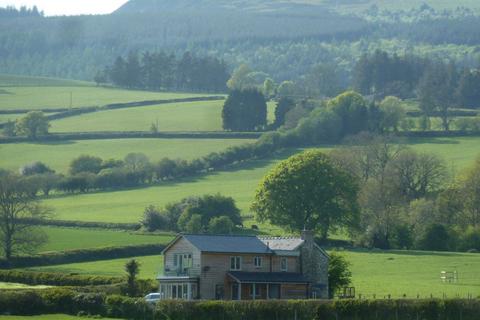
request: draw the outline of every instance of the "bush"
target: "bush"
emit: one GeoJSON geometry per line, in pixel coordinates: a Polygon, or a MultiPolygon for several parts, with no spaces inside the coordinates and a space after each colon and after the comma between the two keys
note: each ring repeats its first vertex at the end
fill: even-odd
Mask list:
{"type": "Polygon", "coordinates": [[[234,225],[230,218],[226,216],[221,216],[219,217],[215,217],[211,219],[208,225],[208,229],[209,233],[214,234],[231,234],[233,230],[234,226],[234,225]]]}
{"type": "Polygon", "coordinates": [[[155,207],[151,205],[152,206],[149,206],[145,209],[143,218],[141,221],[142,226],[148,231],[151,232],[158,230],[168,230],[168,228],[169,222],[167,217],[161,214],[161,212],[155,207]]]}
{"type": "Polygon", "coordinates": [[[439,251],[449,251],[450,235],[446,227],[440,224],[433,224],[428,226],[427,227],[424,233],[418,242],[417,247],[422,250],[439,251]]]}
{"type": "Polygon", "coordinates": [[[63,286],[84,286],[114,284],[120,283],[124,281],[122,278],[114,277],[96,276],[78,275],[74,275],[59,273],[33,272],[26,271],[6,270],[0,270],[0,282],[20,283],[30,285],[40,285],[63,286]]]}
{"type": "Polygon", "coordinates": [[[464,251],[469,251],[473,250],[479,253],[480,249],[480,228],[476,228],[470,227],[464,232],[460,235],[459,244],[459,250],[464,251]]]}

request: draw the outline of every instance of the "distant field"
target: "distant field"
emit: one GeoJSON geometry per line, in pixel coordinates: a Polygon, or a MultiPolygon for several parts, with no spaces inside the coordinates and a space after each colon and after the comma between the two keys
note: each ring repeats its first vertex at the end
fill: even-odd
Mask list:
{"type": "Polygon", "coordinates": [[[111,110],[87,114],[75,117],[58,120],[52,122],[51,132],[80,132],[103,131],[149,131],[152,123],[158,123],[159,131],[222,131],[222,125],[221,114],[224,101],[209,101],[207,102],[200,102],[178,103],[117,110],[111,110]]]}
{"type": "MultiPolygon", "coordinates": [[[[107,131],[149,131],[152,123],[158,123],[159,131],[223,131],[221,117],[224,101],[207,101],[205,102],[199,102],[177,103],[143,107],[117,110],[111,110],[99,112],[58,120],[52,122],[51,132],[84,132],[107,131]]],[[[268,122],[273,122],[275,118],[274,112],[276,105],[274,102],[268,102],[268,122]]]]}
{"type": "Polygon", "coordinates": [[[465,298],[468,293],[480,297],[480,254],[449,253],[414,251],[392,251],[382,252],[346,251],[342,252],[352,264],[353,284],[358,294],[367,295],[371,298],[375,293],[377,298],[382,298],[389,294],[394,298],[401,298],[404,294],[409,298],[415,298],[417,294],[424,298],[430,297],[431,293],[437,298],[441,298],[444,293],[450,298],[454,298],[458,294],[465,298]],[[459,282],[455,284],[445,284],[440,281],[440,271],[454,271],[458,271],[459,282]]]}
{"type": "Polygon", "coordinates": [[[65,228],[55,227],[42,227],[48,236],[48,243],[38,249],[38,252],[58,251],[69,250],[95,248],[104,247],[149,244],[166,244],[172,240],[173,236],[172,234],[147,235],[137,234],[125,231],[114,231],[95,229],[65,228]]]}
{"type": "Polygon", "coordinates": [[[28,86],[24,87],[6,87],[2,88],[4,93],[0,95],[0,109],[43,109],[66,108],[70,107],[70,99],[72,96],[72,107],[98,106],[114,103],[122,103],[147,100],[170,99],[204,96],[209,95],[181,93],[169,93],[140,91],[98,87],[92,86],[74,86],[70,87],[64,86],[45,86],[31,87],[28,86]]]}
{"type": "Polygon", "coordinates": [[[0,74],[0,87],[7,87],[30,86],[53,86],[57,87],[64,86],[94,86],[95,84],[91,82],[65,79],[46,77],[39,77],[19,75],[4,74],[0,74]]]}
{"type": "MultiPolygon", "coordinates": [[[[72,220],[112,222],[137,222],[146,206],[153,204],[161,206],[173,201],[177,201],[184,197],[209,193],[220,193],[234,198],[245,216],[249,211],[249,207],[253,198],[255,189],[262,178],[273,166],[298,150],[293,150],[284,153],[271,160],[259,160],[251,161],[231,171],[217,172],[203,177],[141,189],[69,196],[48,199],[43,202],[55,209],[59,219],[72,220]]],[[[459,170],[468,165],[480,154],[480,137],[474,138],[455,138],[417,139],[411,141],[411,147],[419,151],[435,153],[445,158],[449,167],[459,170]]]]}
{"type": "MultiPolygon", "coordinates": [[[[119,259],[80,263],[68,264],[62,265],[30,268],[26,270],[49,272],[73,273],[93,275],[110,276],[125,276],[126,274],[124,268],[126,262],[133,258],[123,258],[119,259]]],[[[159,255],[154,256],[150,256],[134,257],[140,264],[140,270],[139,277],[145,279],[155,279],[163,269],[163,256],[159,255]]]]}
{"type": "Polygon", "coordinates": [[[177,158],[189,160],[206,155],[209,153],[223,150],[230,146],[234,146],[255,141],[246,139],[115,139],[111,140],[94,140],[68,141],[45,143],[30,143],[0,144],[0,168],[16,170],[21,166],[36,161],[42,161],[59,172],[66,172],[72,159],[83,154],[98,156],[104,159],[123,159],[127,154],[132,152],[143,153],[149,157],[151,161],[157,161],[164,157],[177,158]]]}

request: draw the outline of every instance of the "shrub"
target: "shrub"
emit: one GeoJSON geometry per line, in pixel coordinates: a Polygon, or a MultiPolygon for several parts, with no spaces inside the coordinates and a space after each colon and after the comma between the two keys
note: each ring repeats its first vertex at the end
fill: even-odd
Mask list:
{"type": "Polygon", "coordinates": [[[424,233],[420,239],[417,245],[418,248],[423,250],[440,251],[448,251],[449,247],[450,240],[450,236],[448,231],[446,227],[440,224],[431,224],[426,228],[424,233]]]}
{"type": "Polygon", "coordinates": [[[459,250],[464,251],[476,250],[476,252],[480,251],[480,228],[469,227],[465,232],[464,232],[460,235],[459,244],[459,250]]]}
{"type": "Polygon", "coordinates": [[[168,218],[161,213],[157,208],[151,205],[146,208],[144,212],[143,218],[141,221],[142,226],[150,232],[152,232],[158,230],[168,230],[168,228],[167,228],[169,224],[168,218]]]}
{"type": "Polygon", "coordinates": [[[63,286],[82,286],[97,285],[114,284],[122,282],[123,278],[113,277],[78,275],[72,275],[60,273],[32,272],[28,271],[6,270],[0,270],[0,282],[20,283],[30,285],[40,285],[63,286]]]}
{"type": "Polygon", "coordinates": [[[221,216],[219,217],[215,217],[211,219],[208,225],[208,229],[209,233],[216,234],[231,234],[233,230],[234,226],[234,225],[230,218],[226,216],[221,216]]]}

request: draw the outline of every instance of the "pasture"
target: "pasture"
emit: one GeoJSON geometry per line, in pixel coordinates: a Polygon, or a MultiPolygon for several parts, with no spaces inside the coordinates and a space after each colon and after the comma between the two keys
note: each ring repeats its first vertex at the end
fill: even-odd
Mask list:
{"type": "MultiPolygon", "coordinates": [[[[230,170],[211,173],[205,176],[201,176],[176,182],[170,182],[155,186],[139,189],[76,195],[72,196],[61,196],[45,200],[44,204],[56,209],[57,219],[68,220],[111,222],[138,222],[144,208],[151,204],[162,206],[168,203],[176,201],[188,196],[219,193],[233,197],[244,215],[249,215],[249,207],[252,201],[256,187],[262,178],[274,165],[301,150],[297,149],[282,152],[270,159],[248,161],[230,170]]],[[[467,166],[480,154],[480,137],[465,137],[463,138],[447,138],[411,139],[408,143],[412,148],[418,151],[436,154],[444,158],[448,166],[453,170],[458,171],[467,166]]],[[[324,147],[323,150],[328,151],[330,147],[324,147]]]]}
{"type": "MultiPolygon", "coordinates": [[[[378,299],[390,294],[392,298],[402,298],[404,294],[408,298],[414,298],[418,295],[425,298],[431,294],[440,299],[445,293],[450,299],[459,295],[465,297],[469,294],[480,296],[480,254],[440,252],[410,251],[375,251],[359,250],[351,251],[347,250],[341,252],[351,264],[352,277],[356,292],[364,297],[373,298],[374,294],[378,299]],[[458,271],[459,279],[458,283],[441,283],[440,278],[440,271],[458,271]]],[[[40,271],[115,276],[124,276],[123,266],[129,258],[112,260],[32,268],[30,270],[40,271]]],[[[163,265],[163,256],[135,257],[141,263],[140,278],[154,279],[163,265]]]]}
{"type": "Polygon", "coordinates": [[[441,298],[445,293],[449,299],[458,296],[465,297],[469,294],[480,296],[480,254],[441,252],[411,251],[358,251],[347,251],[341,252],[351,263],[353,285],[356,289],[357,295],[361,293],[363,297],[372,298],[374,294],[378,298],[383,298],[390,294],[394,298],[400,298],[404,295],[408,298],[416,298],[417,294],[424,298],[429,298],[431,293],[435,298],[441,298]],[[458,271],[459,283],[443,283],[440,279],[440,271],[458,271]]]}
{"type": "MultiPolygon", "coordinates": [[[[125,263],[133,258],[123,258],[121,259],[105,260],[101,261],[77,263],[53,266],[39,267],[28,268],[27,270],[34,271],[68,273],[75,273],[89,275],[112,276],[125,276],[126,274],[124,270],[125,263]]],[[[140,269],[139,278],[146,279],[155,279],[163,269],[163,256],[159,255],[152,256],[148,256],[134,257],[140,264],[140,269]]]]}
{"type": "Polygon", "coordinates": [[[149,234],[140,234],[128,231],[119,231],[95,229],[50,227],[40,227],[48,237],[48,242],[36,250],[40,253],[45,252],[84,249],[105,247],[124,246],[148,244],[166,244],[173,239],[173,235],[169,233],[149,234]]]}
{"type": "Polygon", "coordinates": [[[16,170],[23,165],[31,163],[35,161],[41,161],[45,163],[53,169],[59,172],[66,173],[71,160],[81,155],[86,154],[100,157],[103,159],[122,159],[130,152],[143,153],[149,157],[151,161],[157,161],[164,157],[177,158],[188,160],[204,156],[212,152],[217,152],[225,149],[230,146],[234,146],[255,141],[246,139],[115,139],[107,140],[90,140],[32,143],[0,144],[0,154],[5,155],[0,158],[0,168],[16,170]]]}
{"type": "MultiPolygon", "coordinates": [[[[50,314],[49,315],[27,316],[4,316],[0,315],[0,320],[72,320],[85,319],[85,317],[81,317],[71,316],[62,314],[58,314],[54,315],[50,314]]],[[[105,319],[105,320],[109,319],[114,320],[113,318],[105,318],[95,317],[95,319],[99,319],[100,320],[105,319]]]]}
{"type": "Polygon", "coordinates": [[[137,91],[103,87],[87,86],[24,86],[20,87],[2,87],[3,94],[0,95],[0,103],[1,109],[8,110],[12,109],[17,110],[52,109],[67,108],[71,107],[75,108],[91,106],[100,106],[115,103],[123,103],[148,100],[173,99],[181,98],[209,96],[205,94],[173,93],[159,92],[137,91]]]}

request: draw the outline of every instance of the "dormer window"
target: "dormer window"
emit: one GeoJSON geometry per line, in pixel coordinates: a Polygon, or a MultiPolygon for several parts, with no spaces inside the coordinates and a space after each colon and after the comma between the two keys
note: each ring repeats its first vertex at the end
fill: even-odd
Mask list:
{"type": "Polygon", "coordinates": [[[258,256],[254,257],[254,264],[255,268],[261,268],[262,266],[262,257],[258,256]]]}
{"type": "Polygon", "coordinates": [[[230,270],[234,271],[238,271],[241,270],[241,257],[239,256],[234,256],[230,257],[230,270]]]}
{"type": "Polygon", "coordinates": [[[287,258],[283,257],[282,259],[281,257],[280,268],[282,272],[287,272],[288,270],[288,262],[287,258]]]}

